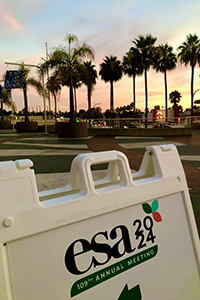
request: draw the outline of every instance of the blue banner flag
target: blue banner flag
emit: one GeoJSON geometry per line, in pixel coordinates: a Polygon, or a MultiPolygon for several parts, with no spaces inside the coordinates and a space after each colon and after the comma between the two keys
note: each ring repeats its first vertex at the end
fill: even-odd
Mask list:
{"type": "Polygon", "coordinates": [[[25,75],[24,71],[19,71],[13,70],[15,71],[8,71],[6,72],[6,76],[4,88],[8,89],[25,88],[26,88],[26,82],[25,75]]]}

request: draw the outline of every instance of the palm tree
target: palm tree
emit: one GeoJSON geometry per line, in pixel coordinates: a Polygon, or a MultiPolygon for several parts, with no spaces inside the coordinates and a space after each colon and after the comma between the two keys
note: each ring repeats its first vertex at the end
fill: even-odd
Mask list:
{"type": "Polygon", "coordinates": [[[123,60],[122,64],[124,73],[133,78],[133,110],[135,114],[136,104],[136,93],[135,84],[136,76],[139,76],[143,74],[142,64],[141,63],[140,54],[138,50],[132,47],[126,54],[123,58],[123,60]]]}
{"type": "Polygon", "coordinates": [[[186,65],[187,67],[188,63],[191,67],[191,115],[193,115],[193,109],[194,83],[194,69],[197,64],[200,66],[200,41],[199,37],[195,34],[190,34],[186,36],[186,41],[181,44],[178,48],[179,51],[178,56],[180,58],[180,62],[186,65]]]}
{"type": "Polygon", "coordinates": [[[51,93],[54,98],[55,112],[55,121],[57,117],[57,99],[60,95],[61,91],[61,81],[59,77],[54,74],[53,75],[49,77],[47,82],[46,84],[47,90],[51,93]]]}
{"type": "Polygon", "coordinates": [[[4,121],[3,106],[4,104],[8,106],[8,107],[12,107],[14,111],[16,109],[15,104],[12,102],[11,97],[11,91],[10,89],[6,89],[0,85],[1,89],[0,100],[1,117],[1,121],[4,121]]]}
{"type": "Polygon", "coordinates": [[[46,71],[49,67],[55,70],[59,75],[61,79],[62,85],[70,86],[69,87],[70,111],[70,121],[73,122],[75,121],[74,107],[73,84],[73,78],[77,77],[79,65],[83,62],[84,58],[90,57],[88,58],[94,59],[94,51],[91,46],[90,46],[85,43],[81,46],[77,44],[73,47],[73,43],[77,43],[78,41],[77,35],[69,34],[65,38],[65,42],[67,42],[67,46],[60,45],[49,55],[49,59],[40,65],[40,69],[46,71]]]}
{"type": "Polygon", "coordinates": [[[110,111],[113,112],[114,112],[114,98],[113,83],[121,79],[122,75],[122,66],[120,60],[118,60],[116,56],[109,56],[111,57],[106,56],[103,63],[100,64],[100,68],[99,75],[102,77],[100,78],[106,82],[110,82],[110,111]]]}
{"type": "MultiPolygon", "coordinates": [[[[27,87],[25,87],[24,89],[23,87],[24,103],[24,107],[25,121],[29,121],[28,112],[28,104],[27,91],[27,87]]],[[[24,64],[22,62],[22,64],[19,68],[18,70],[20,71],[24,71],[25,80],[27,81],[27,78],[30,71],[30,69],[25,68],[24,64]]]]}
{"type": "Polygon", "coordinates": [[[88,62],[83,62],[83,63],[80,67],[80,74],[82,82],[87,86],[87,90],[88,108],[89,112],[91,109],[91,96],[94,89],[94,85],[96,84],[96,79],[98,78],[97,73],[98,72],[94,69],[95,67],[96,66],[91,64],[93,63],[90,61],[86,61],[88,62]]]}
{"type": "Polygon", "coordinates": [[[173,47],[168,45],[167,43],[164,45],[162,44],[157,47],[156,50],[154,62],[154,66],[153,67],[157,70],[155,71],[160,72],[164,74],[165,95],[165,105],[166,115],[166,119],[167,121],[168,113],[168,108],[167,103],[168,99],[167,86],[167,71],[172,70],[176,68],[176,64],[177,60],[176,54],[173,53],[173,47]]]}
{"type": "Polygon", "coordinates": [[[173,107],[174,109],[178,107],[177,103],[179,103],[181,99],[180,98],[182,97],[180,93],[176,90],[172,91],[169,95],[169,99],[170,101],[173,105],[172,109],[173,107]]]}
{"type": "Polygon", "coordinates": [[[148,105],[148,99],[147,80],[147,73],[151,65],[152,67],[153,63],[153,58],[154,56],[155,48],[154,44],[157,39],[150,34],[145,36],[139,35],[138,38],[133,41],[134,45],[135,43],[135,48],[139,51],[141,59],[142,67],[144,73],[145,87],[145,117],[147,121],[148,105]]]}
{"type": "Polygon", "coordinates": [[[42,83],[38,80],[32,77],[28,77],[28,75],[30,71],[30,69],[26,68],[25,67],[23,63],[22,64],[19,68],[19,71],[24,71],[26,83],[26,87],[24,88],[23,89],[24,101],[24,105],[25,121],[29,121],[28,110],[28,103],[27,90],[27,86],[31,86],[35,88],[39,95],[42,96],[43,94],[43,87],[42,83]]]}

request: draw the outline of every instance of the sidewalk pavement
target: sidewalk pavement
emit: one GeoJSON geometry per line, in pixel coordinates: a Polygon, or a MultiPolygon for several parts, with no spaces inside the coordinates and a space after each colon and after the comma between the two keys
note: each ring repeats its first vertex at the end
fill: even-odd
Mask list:
{"type": "MultiPolygon", "coordinates": [[[[192,137],[182,136],[166,138],[158,137],[148,137],[144,138],[134,137],[111,137],[101,136],[78,139],[60,139],[54,134],[44,135],[43,133],[19,134],[14,130],[0,130],[0,161],[23,159],[30,158],[34,164],[33,168],[36,175],[37,186],[39,191],[51,189],[67,185],[71,163],[75,156],[81,153],[112,150],[122,151],[128,158],[131,169],[138,170],[140,166],[145,149],[149,145],[169,144],[173,143],[177,148],[184,167],[189,188],[198,228],[200,233],[200,131],[193,131],[192,137]]],[[[102,177],[107,166],[102,164],[101,168],[93,171],[95,179],[102,177]]]]}

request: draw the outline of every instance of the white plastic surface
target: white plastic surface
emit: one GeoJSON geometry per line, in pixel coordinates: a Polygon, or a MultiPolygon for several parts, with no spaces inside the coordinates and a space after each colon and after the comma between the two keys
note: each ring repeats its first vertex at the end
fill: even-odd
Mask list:
{"type": "Polygon", "coordinates": [[[99,299],[128,299],[128,293],[133,299],[154,300],[167,300],[171,299],[182,300],[199,300],[200,286],[200,245],[187,185],[180,159],[175,146],[170,145],[148,147],[139,171],[131,175],[127,157],[120,152],[114,151],[85,154],[77,156],[72,163],[68,186],[58,189],[38,193],[34,173],[30,168],[32,164],[31,160],[0,162],[0,300],[68,300],[73,298],[78,300],[99,299]],[[97,181],[92,180],[91,164],[109,163],[105,178],[97,181]],[[72,259],[81,274],[73,274],[72,259]],[[74,256],[69,249],[74,242],[74,256]]]}

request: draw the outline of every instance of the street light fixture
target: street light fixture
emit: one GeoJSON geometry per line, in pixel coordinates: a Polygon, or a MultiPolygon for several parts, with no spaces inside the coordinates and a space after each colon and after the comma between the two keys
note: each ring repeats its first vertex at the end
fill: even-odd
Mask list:
{"type": "Polygon", "coordinates": [[[91,127],[91,112],[93,108],[94,110],[95,106],[100,105],[102,104],[100,103],[95,103],[89,110],[89,127],[91,127]]]}
{"type": "Polygon", "coordinates": [[[95,103],[91,109],[93,109],[95,106],[100,105],[102,104],[100,103],[95,103]]]}

